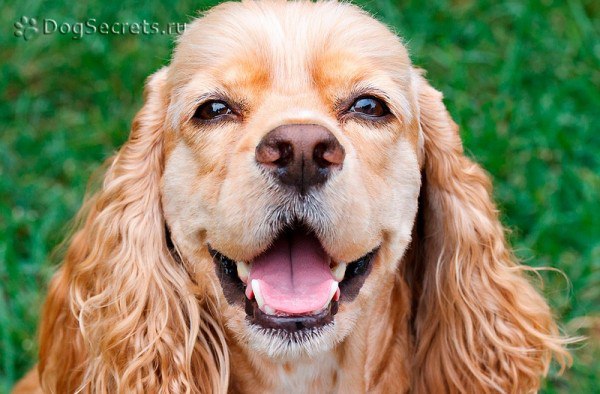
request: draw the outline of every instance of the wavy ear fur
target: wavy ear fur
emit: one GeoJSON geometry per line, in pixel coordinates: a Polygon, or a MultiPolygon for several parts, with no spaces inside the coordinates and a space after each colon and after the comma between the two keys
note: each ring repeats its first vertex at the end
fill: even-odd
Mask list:
{"type": "Polygon", "coordinates": [[[420,74],[416,74],[420,119],[424,140],[423,182],[417,227],[405,267],[415,294],[413,315],[416,352],[414,362],[413,391],[419,393],[459,392],[464,393],[522,393],[539,389],[541,377],[546,375],[553,355],[564,368],[570,358],[564,347],[565,339],[558,336],[558,330],[547,304],[525,277],[524,272],[532,269],[517,264],[506,242],[503,228],[491,198],[491,181],[482,168],[465,156],[457,127],[444,106],[441,93],[432,88],[420,74]]]}
{"type": "Polygon", "coordinates": [[[67,251],[64,263],[52,281],[42,317],[39,375],[45,392],[65,393],[78,391],[98,393],[165,392],[226,392],[229,372],[228,351],[212,298],[198,290],[183,262],[174,258],[170,251],[160,201],[160,184],[163,167],[163,124],[168,103],[165,88],[167,68],[150,76],[145,91],[145,104],[134,119],[129,139],[115,157],[105,177],[102,190],[89,201],[89,212],[82,228],[75,234],[67,251]]]}

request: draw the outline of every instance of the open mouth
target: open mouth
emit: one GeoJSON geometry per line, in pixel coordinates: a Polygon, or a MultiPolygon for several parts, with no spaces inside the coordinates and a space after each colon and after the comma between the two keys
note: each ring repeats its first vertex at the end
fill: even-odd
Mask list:
{"type": "Polygon", "coordinates": [[[232,304],[238,303],[244,305],[247,317],[250,323],[266,329],[274,329],[294,332],[321,328],[332,323],[339,306],[339,302],[350,301],[356,297],[371,269],[371,264],[378,248],[367,253],[359,259],[348,263],[335,261],[325,252],[320,242],[313,232],[302,225],[296,225],[287,228],[279,234],[268,249],[251,261],[235,261],[208,246],[216,265],[216,270],[228,302],[232,304]]]}

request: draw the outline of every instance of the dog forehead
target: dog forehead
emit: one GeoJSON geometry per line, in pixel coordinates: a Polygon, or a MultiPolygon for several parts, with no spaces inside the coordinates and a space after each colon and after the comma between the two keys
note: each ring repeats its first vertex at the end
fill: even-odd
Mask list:
{"type": "Polygon", "coordinates": [[[188,82],[199,72],[213,75],[224,88],[242,85],[261,86],[267,83],[277,83],[286,89],[292,90],[314,83],[320,86],[329,86],[341,80],[346,84],[359,80],[365,75],[388,72],[392,75],[405,75],[410,64],[407,52],[400,40],[386,27],[355,6],[346,3],[328,2],[319,3],[262,1],[258,2],[225,3],[213,8],[204,16],[191,23],[179,40],[171,63],[170,86],[177,88],[188,82]]]}

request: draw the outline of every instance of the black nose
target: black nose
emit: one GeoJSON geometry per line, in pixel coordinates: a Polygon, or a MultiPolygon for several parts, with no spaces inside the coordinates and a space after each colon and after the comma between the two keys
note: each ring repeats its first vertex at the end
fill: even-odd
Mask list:
{"type": "Polygon", "coordinates": [[[278,127],[268,133],[257,146],[255,155],[258,163],[274,175],[281,183],[295,187],[302,194],[306,193],[309,188],[322,184],[329,178],[332,173],[341,169],[345,155],[344,149],[332,133],[322,126],[307,124],[293,124],[278,127]]]}

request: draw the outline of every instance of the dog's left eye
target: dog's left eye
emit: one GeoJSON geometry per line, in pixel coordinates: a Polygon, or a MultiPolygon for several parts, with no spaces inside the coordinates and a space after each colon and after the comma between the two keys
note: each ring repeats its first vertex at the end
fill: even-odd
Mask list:
{"type": "Polygon", "coordinates": [[[199,106],[196,110],[194,114],[193,118],[202,120],[207,121],[212,120],[228,115],[233,114],[233,111],[225,101],[212,100],[205,103],[199,106]]]}
{"type": "Polygon", "coordinates": [[[359,113],[360,114],[375,118],[382,117],[390,113],[389,108],[380,100],[374,97],[368,96],[360,97],[351,105],[349,112],[359,113]]]}

